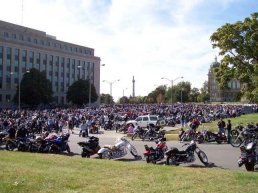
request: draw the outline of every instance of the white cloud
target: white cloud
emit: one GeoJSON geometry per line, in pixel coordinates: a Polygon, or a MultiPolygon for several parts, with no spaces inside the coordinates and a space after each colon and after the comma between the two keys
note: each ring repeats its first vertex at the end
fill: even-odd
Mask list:
{"type": "MultiPolygon", "coordinates": [[[[119,78],[121,81],[114,84],[113,94],[116,99],[122,96],[123,89],[127,88],[126,93],[127,96],[132,93],[132,77],[135,76],[136,84],[136,95],[146,95],[154,89],[154,84],[168,84],[161,77],[165,77],[173,79],[179,76],[185,76],[184,80],[192,83],[192,86],[200,88],[207,77],[208,69],[215,56],[216,52],[211,47],[211,43],[209,37],[214,30],[220,26],[206,25],[201,25],[201,21],[197,26],[195,21],[191,22],[187,22],[191,16],[196,11],[197,7],[205,2],[204,0],[134,0],[104,0],[100,1],[90,0],[24,0],[24,14],[23,25],[41,30],[57,37],[57,39],[85,46],[94,48],[97,57],[98,55],[106,66],[101,69],[101,80],[107,80],[111,81],[119,78]]],[[[1,4],[0,11],[0,19],[21,25],[21,0],[17,4],[17,0],[8,0],[1,4]]],[[[101,83],[101,92],[109,93],[109,85],[105,83],[101,83]]],[[[224,7],[228,6],[232,0],[226,1],[220,0],[224,7]]]]}

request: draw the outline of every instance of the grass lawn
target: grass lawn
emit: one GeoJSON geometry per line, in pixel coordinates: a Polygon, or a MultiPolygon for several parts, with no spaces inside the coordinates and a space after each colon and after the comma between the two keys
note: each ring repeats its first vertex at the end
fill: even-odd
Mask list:
{"type": "Polygon", "coordinates": [[[258,189],[258,172],[251,173],[238,171],[231,171],[211,168],[209,169],[205,168],[177,167],[160,165],[142,164],[124,161],[103,160],[95,159],[83,159],[80,157],[69,157],[58,155],[25,153],[19,152],[13,152],[1,151],[0,158],[0,165],[1,169],[0,176],[0,192],[3,193],[64,193],[80,193],[85,192],[104,193],[113,192],[111,193],[139,192],[154,193],[159,192],[163,193],[168,192],[195,193],[210,193],[215,192],[236,193],[241,192],[256,193],[258,189]]]}
{"type": "MultiPolygon", "coordinates": [[[[231,120],[232,128],[232,130],[236,126],[241,123],[245,126],[249,123],[253,122],[254,124],[258,123],[258,113],[254,114],[251,114],[243,115],[239,117],[233,118],[228,118],[231,120]]],[[[214,132],[218,132],[218,128],[217,124],[219,120],[217,120],[210,123],[202,123],[197,130],[201,130],[204,129],[209,130],[214,132]]],[[[167,140],[179,140],[178,135],[177,135],[179,130],[174,130],[176,131],[171,131],[167,132],[166,136],[167,140]]],[[[229,119],[224,119],[225,123],[227,123],[227,120],[229,119]]]]}

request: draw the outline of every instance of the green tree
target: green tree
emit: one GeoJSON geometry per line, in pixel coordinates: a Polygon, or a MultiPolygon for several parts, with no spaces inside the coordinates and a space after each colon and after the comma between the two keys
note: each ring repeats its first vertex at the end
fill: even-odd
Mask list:
{"type": "Polygon", "coordinates": [[[182,102],[188,102],[189,100],[189,96],[191,88],[191,83],[187,81],[181,81],[183,82],[179,82],[176,86],[173,87],[173,101],[176,102],[181,102],[181,96],[182,98],[182,102]]]}
{"type": "MultiPolygon", "coordinates": [[[[67,94],[67,101],[77,105],[80,106],[84,104],[89,103],[89,91],[90,89],[88,80],[84,80],[80,79],[79,80],[74,82],[68,89],[67,94]]],[[[95,87],[92,83],[91,86],[91,102],[93,103],[97,101],[98,97],[95,87]]]]}
{"type": "Polygon", "coordinates": [[[120,104],[125,104],[129,103],[129,101],[128,97],[124,96],[120,98],[119,101],[120,104]]]}
{"type": "Polygon", "coordinates": [[[100,100],[101,102],[101,104],[113,104],[114,102],[112,95],[111,97],[110,94],[101,94],[100,100]]]}
{"type": "Polygon", "coordinates": [[[190,101],[193,102],[197,102],[197,99],[200,94],[199,89],[194,87],[194,88],[191,89],[190,94],[190,101]]]}
{"type": "Polygon", "coordinates": [[[209,91],[208,86],[208,81],[205,81],[203,84],[203,86],[200,90],[200,95],[198,97],[198,101],[201,102],[209,101],[210,99],[209,91]]]}
{"type": "Polygon", "coordinates": [[[166,91],[166,86],[164,85],[160,85],[162,86],[158,86],[155,90],[148,94],[148,98],[147,102],[152,103],[160,103],[164,102],[165,98],[164,98],[166,91]]]}
{"type": "MultiPolygon", "coordinates": [[[[52,96],[53,92],[52,91],[52,87],[51,83],[46,77],[45,71],[40,72],[40,71],[34,68],[32,68],[29,72],[24,74],[20,84],[20,97],[21,105],[25,104],[31,107],[35,107],[39,105],[40,104],[47,104],[51,102],[52,100],[52,96]]],[[[16,93],[13,99],[14,103],[18,103],[19,88],[18,84],[16,93]]]]}
{"type": "Polygon", "coordinates": [[[227,84],[230,79],[235,78],[239,80],[244,85],[242,89],[242,93],[250,100],[257,100],[257,74],[255,69],[257,65],[258,61],[258,12],[251,14],[251,18],[245,18],[243,22],[239,21],[233,24],[227,23],[215,31],[210,38],[212,42],[213,48],[219,48],[220,52],[219,53],[222,57],[220,64],[215,70],[216,77],[218,81],[221,88],[227,88],[227,84]]]}

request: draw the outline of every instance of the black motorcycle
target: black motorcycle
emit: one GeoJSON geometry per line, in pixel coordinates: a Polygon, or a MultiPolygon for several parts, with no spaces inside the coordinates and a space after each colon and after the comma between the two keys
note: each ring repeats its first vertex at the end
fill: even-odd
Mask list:
{"type": "Polygon", "coordinates": [[[137,138],[138,137],[141,139],[143,139],[145,135],[146,131],[146,130],[141,127],[137,126],[138,127],[134,129],[134,132],[131,138],[133,140],[137,138]]]}
{"type": "Polygon", "coordinates": [[[90,158],[90,156],[96,154],[100,148],[99,143],[99,138],[92,136],[85,142],[78,142],[78,145],[82,147],[82,149],[81,156],[84,157],[90,158]]]}
{"type": "Polygon", "coordinates": [[[253,136],[253,139],[252,139],[247,143],[241,145],[240,147],[241,155],[238,161],[239,168],[240,167],[243,165],[245,165],[246,170],[249,171],[254,171],[254,167],[257,163],[258,165],[258,152],[256,151],[256,147],[257,141],[255,136],[253,136]]]}
{"type": "Polygon", "coordinates": [[[197,139],[199,143],[203,143],[204,141],[209,142],[218,142],[216,143],[221,144],[223,142],[227,143],[227,138],[225,134],[223,133],[217,132],[219,133],[214,133],[210,131],[206,130],[202,130],[202,131],[197,133],[197,139]]]}
{"type": "Polygon", "coordinates": [[[209,164],[208,163],[208,158],[206,154],[201,150],[199,148],[194,140],[193,140],[189,143],[187,143],[182,146],[187,146],[186,150],[180,151],[176,148],[172,148],[165,153],[166,157],[166,164],[169,165],[175,165],[177,166],[184,163],[191,163],[195,161],[195,153],[197,154],[201,162],[205,165],[209,164]]]}

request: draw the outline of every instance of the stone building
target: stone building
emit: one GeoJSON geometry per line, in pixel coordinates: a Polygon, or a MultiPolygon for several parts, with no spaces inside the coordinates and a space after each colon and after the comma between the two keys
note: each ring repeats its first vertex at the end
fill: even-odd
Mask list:
{"type": "Polygon", "coordinates": [[[53,36],[49,35],[45,32],[6,22],[0,20],[0,107],[10,107],[13,96],[15,95],[17,86],[20,82],[24,74],[33,67],[41,71],[45,71],[47,79],[51,80],[54,99],[57,104],[66,104],[66,93],[70,85],[78,79],[90,80],[95,86],[98,96],[100,92],[100,58],[94,55],[94,49],[58,40],[53,36]]]}
{"type": "Polygon", "coordinates": [[[240,92],[241,86],[240,81],[235,79],[230,80],[228,83],[228,85],[229,89],[225,90],[220,89],[217,81],[215,76],[214,69],[215,68],[219,66],[219,64],[217,60],[217,57],[215,57],[215,61],[211,64],[208,74],[208,85],[210,97],[210,102],[223,102],[236,101],[237,94],[240,92]]]}

